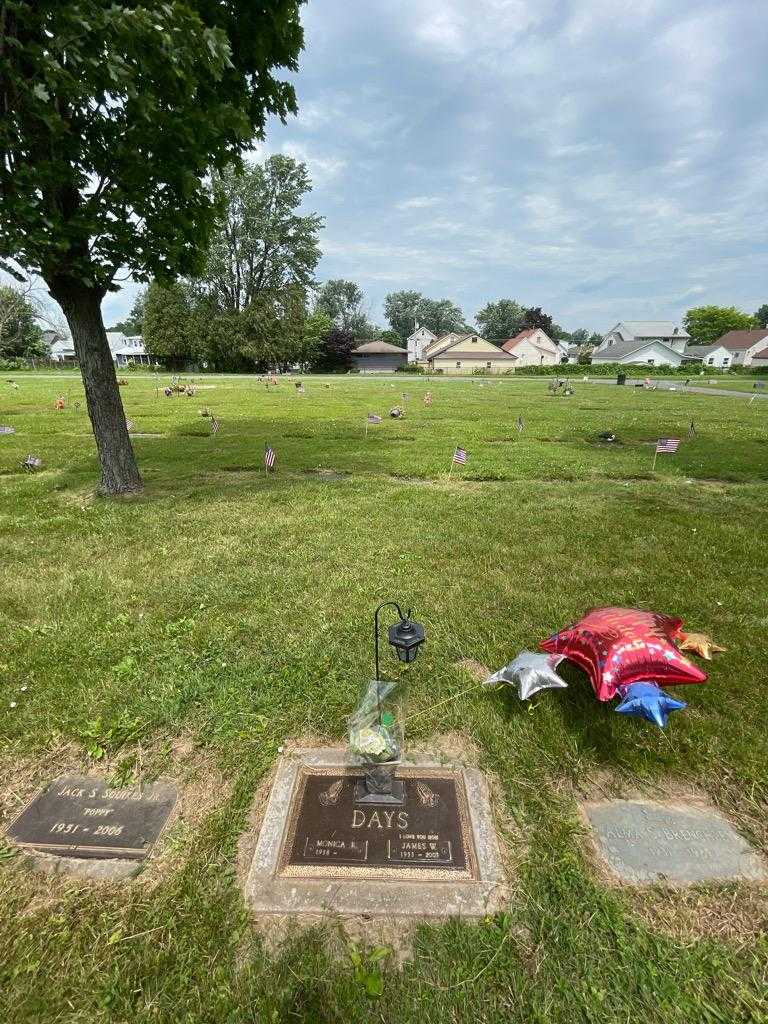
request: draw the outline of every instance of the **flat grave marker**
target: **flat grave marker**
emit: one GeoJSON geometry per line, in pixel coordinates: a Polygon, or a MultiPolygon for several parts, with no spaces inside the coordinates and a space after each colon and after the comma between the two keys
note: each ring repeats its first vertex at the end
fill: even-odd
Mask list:
{"type": "Polygon", "coordinates": [[[158,782],[137,787],[118,788],[110,785],[103,779],[84,777],[64,777],[55,780],[35,796],[6,829],[6,838],[22,848],[73,858],[144,860],[161,833],[176,802],[176,790],[170,783],[158,782]]]}
{"type": "Polygon", "coordinates": [[[584,810],[602,858],[622,881],[638,884],[649,884],[661,882],[682,883],[736,880],[758,881],[768,879],[767,867],[761,856],[738,834],[727,820],[714,810],[635,800],[612,800],[603,802],[584,804],[584,810]]]}
{"type": "Polygon", "coordinates": [[[404,801],[400,806],[355,803],[355,790],[362,773],[354,770],[337,771],[301,769],[296,791],[289,810],[289,820],[280,873],[284,877],[418,877],[447,879],[476,877],[474,853],[462,780],[452,772],[404,770],[398,773],[404,784],[404,801]]]}

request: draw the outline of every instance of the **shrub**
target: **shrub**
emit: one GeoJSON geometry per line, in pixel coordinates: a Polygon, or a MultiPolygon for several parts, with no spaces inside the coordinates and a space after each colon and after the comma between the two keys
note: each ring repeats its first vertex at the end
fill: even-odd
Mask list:
{"type": "Polygon", "coordinates": [[[426,368],[416,363],[407,363],[399,365],[396,369],[396,372],[400,373],[417,374],[426,374],[426,368]]]}

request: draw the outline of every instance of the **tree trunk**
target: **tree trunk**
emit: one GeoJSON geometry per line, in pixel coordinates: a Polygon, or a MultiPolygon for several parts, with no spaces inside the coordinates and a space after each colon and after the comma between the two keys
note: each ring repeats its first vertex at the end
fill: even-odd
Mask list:
{"type": "Polygon", "coordinates": [[[101,470],[100,493],[112,496],[138,493],[143,486],[131,444],[111,353],[108,344],[101,312],[102,291],[66,279],[58,278],[48,282],[51,293],[61,307],[71,331],[75,350],[82,374],[88,411],[96,442],[101,470]]]}

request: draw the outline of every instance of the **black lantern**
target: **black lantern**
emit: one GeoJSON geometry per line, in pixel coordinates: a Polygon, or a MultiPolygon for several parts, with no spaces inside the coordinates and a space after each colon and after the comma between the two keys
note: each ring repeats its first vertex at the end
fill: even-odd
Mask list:
{"type": "Polygon", "coordinates": [[[401,617],[401,621],[391,626],[388,631],[389,642],[395,650],[399,660],[405,663],[411,663],[416,659],[421,645],[425,639],[425,632],[423,626],[410,620],[410,609],[405,618],[401,617]]]}
{"type": "MultiPolygon", "coordinates": [[[[379,640],[379,614],[382,609],[388,607],[395,608],[400,620],[391,626],[388,631],[388,639],[401,663],[410,664],[416,659],[419,649],[425,640],[425,631],[422,625],[410,619],[410,608],[404,616],[397,602],[385,602],[377,607],[374,617],[375,680],[378,718],[379,728],[383,726],[380,685],[379,640]]],[[[404,787],[402,780],[395,779],[392,763],[373,763],[366,765],[364,778],[355,786],[354,803],[367,804],[388,804],[402,806],[405,798],[404,787]]]]}

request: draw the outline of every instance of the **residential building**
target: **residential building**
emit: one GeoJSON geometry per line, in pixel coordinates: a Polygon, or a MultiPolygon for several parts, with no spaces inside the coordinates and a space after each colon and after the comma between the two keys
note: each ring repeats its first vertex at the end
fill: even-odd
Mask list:
{"type": "Polygon", "coordinates": [[[360,344],[351,353],[354,366],[362,373],[371,373],[394,372],[408,361],[408,354],[407,350],[379,340],[375,340],[360,344]]]}
{"type": "Polygon", "coordinates": [[[49,357],[54,362],[72,363],[76,362],[76,356],[74,346],[71,338],[65,337],[57,331],[52,329],[47,329],[42,331],[42,337],[48,349],[49,357]]]}
{"type": "Polygon", "coordinates": [[[592,354],[592,363],[612,363],[679,366],[682,362],[686,344],[691,340],[684,328],[670,321],[622,321],[608,332],[592,354]]]}
{"type": "Polygon", "coordinates": [[[557,365],[567,361],[568,355],[568,348],[553,340],[540,328],[526,328],[513,337],[501,343],[501,349],[515,358],[515,368],[530,366],[557,365]]]}
{"type": "Polygon", "coordinates": [[[121,332],[107,332],[107,339],[113,360],[117,366],[124,366],[130,363],[138,363],[151,364],[151,358],[147,353],[141,336],[126,336],[121,332]]]}
{"type": "Polygon", "coordinates": [[[450,332],[440,336],[426,346],[423,352],[422,358],[422,362],[427,362],[439,353],[444,351],[459,340],[472,337],[470,334],[462,334],[455,332],[450,332]]]}
{"type": "Polygon", "coordinates": [[[690,345],[686,347],[683,357],[683,362],[700,362],[702,366],[721,369],[727,369],[732,363],[732,353],[724,346],[716,343],[711,345],[703,346],[690,345]]]}
{"type": "Polygon", "coordinates": [[[416,322],[414,332],[407,338],[407,344],[408,362],[421,362],[424,357],[424,350],[431,344],[437,340],[437,336],[432,331],[425,327],[420,326],[416,322]]]}
{"type": "MultiPolygon", "coordinates": [[[[433,346],[433,350],[427,350],[425,354],[429,371],[441,371],[446,374],[470,374],[476,370],[491,373],[502,373],[515,369],[516,358],[475,333],[470,335],[456,335],[445,345],[433,346]]],[[[446,338],[440,338],[438,342],[443,342],[446,338]]]]}
{"type": "Polygon", "coordinates": [[[731,353],[732,365],[750,366],[757,353],[765,349],[768,344],[768,329],[758,329],[756,330],[738,330],[730,331],[717,340],[717,344],[724,347],[731,353]]]}

